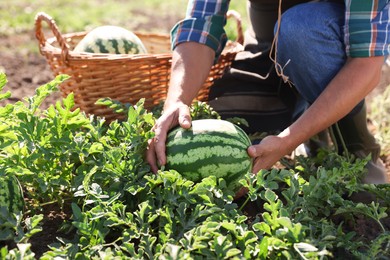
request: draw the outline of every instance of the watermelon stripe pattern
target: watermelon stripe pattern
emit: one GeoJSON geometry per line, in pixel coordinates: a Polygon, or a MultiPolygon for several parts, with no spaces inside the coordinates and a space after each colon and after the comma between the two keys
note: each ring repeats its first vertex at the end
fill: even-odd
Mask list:
{"type": "Polygon", "coordinates": [[[107,40],[101,39],[97,39],[96,42],[89,44],[84,47],[84,51],[86,52],[95,53],[102,53],[123,54],[132,54],[145,53],[145,52],[139,45],[130,42],[125,39],[116,39],[118,40],[111,39],[107,40]]]}
{"type": "Polygon", "coordinates": [[[10,215],[15,214],[20,214],[23,210],[24,206],[24,202],[22,189],[19,182],[16,177],[17,176],[12,175],[12,176],[7,175],[0,177],[0,207],[5,207],[10,215]]]}
{"type": "Polygon", "coordinates": [[[168,134],[166,147],[167,153],[167,168],[176,170],[188,179],[197,182],[206,177],[213,175],[219,178],[224,178],[229,186],[236,189],[238,181],[245,174],[251,170],[252,161],[247,153],[247,149],[251,143],[249,138],[242,129],[227,121],[214,119],[205,119],[201,120],[193,120],[191,129],[186,130],[179,127],[173,130],[168,134]]]}
{"type": "Polygon", "coordinates": [[[139,37],[130,31],[120,27],[114,26],[101,26],[96,28],[87,34],[77,45],[73,51],[80,52],[99,53],[122,54],[142,54],[147,52],[145,47],[139,37]]]}
{"type": "MultiPolygon", "coordinates": [[[[175,144],[175,146],[186,145],[190,142],[193,142],[195,146],[196,145],[202,146],[205,143],[211,143],[215,144],[222,143],[226,145],[229,145],[234,146],[240,149],[244,148],[245,149],[247,148],[246,143],[242,142],[237,142],[237,140],[231,138],[231,134],[224,133],[218,132],[210,132],[206,135],[200,135],[190,136],[193,135],[189,132],[184,132],[182,135],[183,138],[179,139],[175,144]],[[213,137],[214,138],[210,138],[208,135],[212,135],[213,137]],[[187,134],[191,139],[187,138],[186,137],[187,134]]],[[[171,135],[175,135],[181,129],[177,129],[176,132],[173,132],[169,134],[171,135]]],[[[245,141],[246,140],[241,137],[239,138],[243,141],[245,141]]],[[[167,146],[172,147],[172,144],[168,144],[167,146]]]]}

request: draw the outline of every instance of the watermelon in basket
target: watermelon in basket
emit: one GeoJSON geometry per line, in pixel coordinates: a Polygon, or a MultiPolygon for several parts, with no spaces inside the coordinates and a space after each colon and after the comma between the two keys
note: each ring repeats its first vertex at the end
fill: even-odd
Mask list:
{"type": "MultiPolygon", "coordinates": [[[[140,41],[144,47],[146,52],[120,54],[82,51],[74,48],[87,36],[88,32],[81,32],[61,34],[55,22],[48,14],[41,12],[36,15],[35,24],[35,32],[41,54],[45,57],[54,75],[66,74],[72,77],[60,85],[60,91],[64,97],[73,91],[75,99],[75,106],[88,114],[105,117],[107,121],[122,119],[124,115],[117,114],[109,107],[95,104],[98,99],[107,97],[120,102],[133,104],[137,103],[140,99],[145,98],[145,108],[150,109],[165,100],[170,77],[171,61],[172,55],[170,47],[170,34],[156,34],[137,32],[132,32],[140,41]],[[49,25],[54,37],[46,38],[43,29],[43,22],[49,25]]],[[[238,37],[236,41],[229,41],[218,62],[213,66],[207,79],[197,98],[202,101],[206,101],[209,89],[215,79],[219,78],[231,63],[237,53],[242,50],[242,32],[240,18],[235,11],[228,14],[237,20],[238,37]]]]}
{"type": "Polygon", "coordinates": [[[142,42],[137,35],[130,31],[122,27],[109,25],[101,26],[94,29],[85,36],[77,45],[74,50],[76,52],[104,53],[121,54],[142,54],[147,52],[145,47],[142,42]]]}

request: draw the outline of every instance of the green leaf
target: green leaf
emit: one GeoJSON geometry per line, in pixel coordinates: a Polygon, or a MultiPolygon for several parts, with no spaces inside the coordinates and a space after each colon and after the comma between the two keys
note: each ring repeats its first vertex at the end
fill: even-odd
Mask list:
{"type": "Polygon", "coordinates": [[[293,228],[292,227],[292,223],[290,219],[286,217],[279,217],[277,220],[280,225],[289,229],[293,228]]]}
{"type": "Polygon", "coordinates": [[[235,256],[241,255],[241,250],[240,250],[236,248],[231,248],[233,249],[230,249],[224,254],[225,258],[231,258],[235,256]]]}
{"type": "Polygon", "coordinates": [[[3,89],[7,83],[7,78],[5,73],[4,72],[0,72],[0,90],[4,90],[3,89]]]}
{"type": "Polygon", "coordinates": [[[236,229],[236,225],[234,223],[228,222],[224,222],[221,224],[221,228],[222,227],[226,229],[231,232],[235,231],[236,229]]]}
{"type": "Polygon", "coordinates": [[[268,224],[264,222],[259,222],[261,223],[255,223],[253,226],[253,228],[254,230],[259,232],[259,231],[268,235],[272,235],[271,228],[268,224]]]}
{"type": "Polygon", "coordinates": [[[105,98],[101,98],[96,101],[95,104],[99,105],[103,105],[113,109],[114,112],[120,114],[127,114],[126,104],[120,103],[122,102],[115,100],[111,100],[113,99],[107,97],[105,98]]]}
{"type": "Polygon", "coordinates": [[[73,108],[75,104],[74,99],[74,93],[70,93],[64,100],[63,98],[63,103],[66,109],[69,111],[73,108]]]}
{"type": "Polygon", "coordinates": [[[46,84],[41,86],[36,89],[36,95],[28,99],[29,104],[30,106],[30,110],[34,113],[40,106],[46,97],[53,93],[53,92],[58,90],[58,86],[66,80],[70,78],[70,76],[63,74],[55,76],[55,79],[46,84]]]}
{"type": "Polygon", "coordinates": [[[315,252],[319,250],[314,246],[310,244],[302,242],[298,243],[296,243],[294,244],[294,248],[299,252],[315,252]]]}
{"type": "Polygon", "coordinates": [[[127,122],[131,124],[133,124],[137,121],[138,115],[137,111],[133,108],[135,107],[130,107],[128,111],[128,117],[127,122]]]}
{"type": "Polygon", "coordinates": [[[90,147],[88,151],[89,154],[98,153],[100,153],[104,151],[104,148],[102,144],[100,143],[93,143],[90,147]]]}
{"type": "Polygon", "coordinates": [[[4,107],[0,107],[0,118],[5,118],[11,114],[13,111],[14,113],[14,106],[10,104],[8,104],[4,107]]]}
{"type": "Polygon", "coordinates": [[[82,217],[83,215],[81,210],[76,203],[72,203],[71,206],[73,214],[75,219],[78,220],[82,219],[82,217]]]}
{"type": "Polygon", "coordinates": [[[267,259],[269,248],[268,237],[263,237],[261,240],[260,245],[259,243],[258,248],[259,256],[258,254],[259,259],[267,259]]]}
{"type": "Polygon", "coordinates": [[[11,93],[12,92],[8,91],[5,93],[0,93],[0,101],[6,99],[10,98],[11,97],[11,93]]]}

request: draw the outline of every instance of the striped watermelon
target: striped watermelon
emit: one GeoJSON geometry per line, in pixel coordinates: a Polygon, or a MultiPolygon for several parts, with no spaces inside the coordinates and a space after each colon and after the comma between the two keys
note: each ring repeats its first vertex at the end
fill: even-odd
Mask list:
{"type": "Polygon", "coordinates": [[[16,176],[12,175],[5,175],[0,177],[0,207],[1,209],[5,208],[6,212],[8,212],[11,217],[13,213],[14,214],[20,215],[23,211],[24,207],[24,201],[23,192],[20,184],[16,176]]]}
{"type": "Polygon", "coordinates": [[[139,37],[132,32],[128,30],[121,27],[115,26],[108,25],[104,26],[101,26],[94,29],[85,36],[77,45],[73,51],[80,52],[100,53],[123,54],[141,54],[146,53],[146,49],[139,37]]]}
{"type": "Polygon", "coordinates": [[[195,182],[199,181],[203,178],[213,175],[219,178],[224,178],[229,188],[235,191],[240,187],[239,181],[245,174],[251,170],[252,160],[247,153],[247,149],[251,144],[250,140],[245,132],[237,126],[225,120],[211,119],[192,120],[192,126],[189,130],[178,127],[172,130],[168,133],[166,146],[167,162],[166,169],[172,169],[177,171],[186,178],[195,182]]]}

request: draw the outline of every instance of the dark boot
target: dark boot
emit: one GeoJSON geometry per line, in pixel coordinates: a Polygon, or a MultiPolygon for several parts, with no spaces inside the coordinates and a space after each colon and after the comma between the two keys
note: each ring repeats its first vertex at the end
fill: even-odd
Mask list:
{"type": "MultiPolygon", "coordinates": [[[[388,183],[386,170],[380,158],[379,159],[381,149],[374,136],[370,132],[367,126],[367,112],[365,102],[361,108],[361,109],[348,115],[340,120],[337,124],[348,152],[353,154],[359,158],[364,158],[371,154],[371,159],[367,165],[368,172],[363,181],[364,183],[377,184],[388,183]]],[[[335,125],[332,127],[340,153],[344,151],[341,138],[335,125]]]]}

